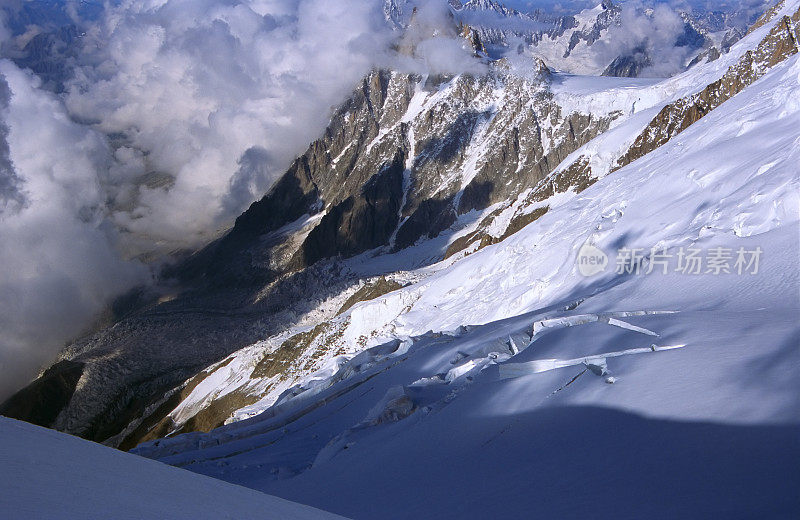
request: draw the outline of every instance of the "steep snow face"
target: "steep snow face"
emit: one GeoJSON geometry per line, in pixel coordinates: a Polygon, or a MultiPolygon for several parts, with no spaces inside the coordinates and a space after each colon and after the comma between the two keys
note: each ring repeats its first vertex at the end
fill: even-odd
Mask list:
{"type": "MultiPolygon", "coordinates": [[[[799,324],[800,186],[796,166],[800,160],[800,59],[795,55],[653,152],[604,177],[580,193],[552,199],[546,214],[500,243],[402,275],[407,286],[351,308],[332,321],[325,340],[346,350],[363,344],[358,355],[331,357],[327,368],[282,394],[249,407],[251,418],[205,434],[182,435],[141,446],[137,452],[176,465],[357,517],[471,516],[482,517],[537,515],[548,517],[704,518],[711,515],[790,517],[800,506],[795,490],[800,486],[800,407],[796,371],[800,365],[799,324]],[[588,278],[580,275],[581,250],[607,257],[606,269],[588,278]],[[695,253],[702,263],[697,274],[687,261],[695,253]]],[[[354,270],[371,259],[358,257],[350,261],[354,270]]]]}
{"type": "Polygon", "coordinates": [[[195,520],[199,518],[278,518],[290,520],[339,519],[343,518],[319,510],[117,451],[94,443],[0,416],[0,460],[3,470],[0,476],[3,492],[0,496],[0,516],[7,518],[81,520],[109,518],[139,520],[145,518],[162,518],[195,520]]]}

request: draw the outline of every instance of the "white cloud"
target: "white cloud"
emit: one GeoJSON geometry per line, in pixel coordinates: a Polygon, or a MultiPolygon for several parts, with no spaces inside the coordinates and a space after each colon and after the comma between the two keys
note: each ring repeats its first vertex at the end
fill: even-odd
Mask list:
{"type": "Polygon", "coordinates": [[[393,35],[386,28],[376,1],[331,2],[322,0],[237,2],[172,0],[159,2],[134,0],[108,11],[104,20],[84,37],[85,51],[75,77],[68,85],[67,106],[72,115],[86,121],[95,121],[94,127],[107,134],[123,134],[132,162],[123,160],[112,182],[130,188],[143,173],[167,173],[175,179],[170,188],[138,186],[136,209],[114,216],[122,227],[155,240],[194,246],[219,227],[225,225],[265,191],[285,168],[325,128],[332,106],[338,104],[376,62],[393,35]]]}
{"type": "Polygon", "coordinates": [[[479,75],[488,71],[487,64],[476,58],[469,42],[457,34],[457,26],[447,3],[439,0],[424,0],[416,3],[417,9],[399,43],[401,51],[400,55],[392,55],[384,65],[397,69],[422,74],[453,74],[466,73],[479,75]]]}
{"type": "Polygon", "coordinates": [[[109,151],[102,136],[71,121],[58,100],[52,95],[37,88],[37,80],[8,61],[0,60],[0,84],[8,84],[9,103],[0,103],[0,121],[7,130],[5,139],[8,149],[8,168],[1,175],[13,174],[19,180],[18,189],[25,204],[0,213],[0,323],[0,399],[35,376],[37,370],[59,350],[67,339],[80,333],[114,296],[138,282],[146,280],[147,270],[140,265],[121,260],[113,245],[115,234],[113,227],[108,225],[100,181],[110,162],[109,151]]]}
{"type": "Polygon", "coordinates": [[[686,46],[680,47],[675,44],[684,32],[684,23],[677,11],[665,4],[659,4],[647,10],[641,2],[626,2],[622,7],[620,24],[612,26],[604,37],[593,45],[599,62],[608,63],[618,56],[628,56],[644,52],[652,58],[652,64],[642,71],[642,76],[667,77],[683,70],[692,49],[686,46]]]}
{"type": "Polygon", "coordinates": [[[412,60],[389,51],[398,35],[391,31],[384,18],[380,3],[373,0],[259,0],[235,2],[216,0],[128,0],[108,10],[101,22],[88,28],[75,76],[67,85],[66,106],[72,115],[108,135],[121,136],[126,149],[111,174],[116,223],[134,235],[129,242],[191,247],[201,243],[258,199],[325,127],[332,111],[373,67],[388,66],[421,73],[483,72],[486,68],[474,57],[463,39],[456,36],[446,3],[435,1],[420,2],[413,31],[405,37],[413,39],[418,53],[412,60]],[[155,173],[172,176],[172,184],[153,186],[140,182],[144,175],[155,173]]]}
{"type": "MultiPolygon", "coordinates": [[[[418,37],[419,55],[413,58],[399,56],[391,50],[398,36],[385,22],[380,3],[373,0],[125,0],[115,6],[107,5],[99,20],[81,22],[84,35],[73,44],[80,45],[62,94],[45,91],[36,77],[3,59],[0,72],[10,86],[5,96],[0,82],[0,260],[0,399],[30,379],[69,340],[82,332],[116,295],[148,279],[148,268],[125,260],[135,254],[201,245],[264,193],[293,160],[325,129],[331,112],[372,68],[388,65],[415,72],[455,72],[484,70],[452,30],[418,37]]],[[[420,9],[425,24],[442,12],[420,9]]],[[[19,45],[19,34],[1,33],[19,45]]]]}

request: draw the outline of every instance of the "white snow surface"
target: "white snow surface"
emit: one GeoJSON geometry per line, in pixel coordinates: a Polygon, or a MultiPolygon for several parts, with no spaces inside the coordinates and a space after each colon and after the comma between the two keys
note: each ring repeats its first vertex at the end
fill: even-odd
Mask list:
{"type": "MultiPolygon", "coordinates": [[[[582,156],[588,157],[594,175],[604,176],[657,113],[666,105],[701,90],[718,79],[750,49],[756,46],[775,25],[767,23],[735,44],[728,53],[713,62],[698,65],[682,74],[663,80],[578,76],[555,73],[549,86],[564,113],[578,112],[595,115],[623,114],[613,121],[610,129],[569,155],[554,171],[566,168],[582,156]]],[[[393,278],[402,283],[415,282],[448,271],[446,284],[437,275],[424,284],[415,283],[407,290],[388,295],[364,307],[358,306],[346,316],[351,320],[344,333],[346,356],[352,356],[364,349],[359,339],[366,336],[368,347],[399,335],[414,335],[430,330],[447,330],[465,323],[480,323],[511,315],[509,307],[492,305],[496,316],[482,316],[482,307],[476,306],[467,314],[453,313],[441,319],[439,298],[443,298],[444,307],[454,294],[431,293],[431,297],[421,296],[430,284],[449,291],[466,291],[457,283],[465,268],[450,270],[450,266],[467,254],[473,254],[475,246],[435,266],[394,274],[393,278]],[[432,319],[412,322],[421,326],[409,328],[405,325],[409,308],[427,313],[432,319]]],[[[179,425],[211,401],[235,390],[261,397],[259,402],[235,412],[229,421],[252,417],[274,404],[279,397],[298,382],[295,378],[253,381],[248,378],[248,367],[254,367],[266,352],[271,352],[292,334],[310,329],[321,321],[326,321],[351,293],[321,306],[298,326],[277,337],[255,344],[234,354],[235,361],[217,372],[193,391],[170,415],[179,425]]],[[[500,203],[481,212],[474,211],[460,217],[456,226],[462,229],[450,237],[447,245],[436,239],[401,253],[374,258],[371,252],[346,262],[348,268],[354,273],[379,271],[378,263],[386,263],[386,272],[394,271],[392,265],[408,264],[404,257],[419,257],[418,265],[426,264],[428,259],[440,256],[449,243],[473,231],[484,217],[499,208],[500,203]]],[[[494,136],[482,134],[494,116],[490,115],[479,127],[465,152],[463,167],[453,171],[445,183],[457,182],[464,186],[472,179],[488,148],[495,145],[494,136]]],[[[570,190],[528,207],[523,206],[527,193],[523,193],[495,219],[487,230],[492,236],[501,236],[513,216],[547,206],[552,210],[572,200],[572,206],[583,206],[587,196],[575,200],[570,190]]],[[[407,112],[398,122],[410,123],[421,118],[427,109],[447,99],[459,78],[455,78],[432,93],[423,90],[424,78],[418,85],[407,112]]],[[[502,283],[515,285],[510,294],[521,299],[518,310],[530,308],[532,291],[543,291],[541,297],[545,300],[562,288],[551,279],[552,272],[540,276],[532,287],[515,284],[520,275],[514,274],[502,283]]],[[[578,227],[588,224],[582,217],[594,211],[602,214],[604,222],[621,217],[625,203],[590,204],[590,211],[582,213],[572,209],[578,227]]],[[[498,87],[474,108],[492,114],[513,94],[498,87]]],[[[797,200],[791,185],[785,184],[767,213],[776,211],[790,212],[797,200]]],[[[752,232],[747,222],[763,217],[756,211],[738,213],[734,232],[740,234],[752,232]]],[[[693,162],[695,172],[682,177],[684,182],[707,182],[691,178],[712,162],[701,157],[693,162]]],[[[735,121],[727,127],[737,133],[754,133],[753,121],[735,121]]],[[[800,7],[800,0],[788,0],[773,19],[790,15],[800,7]]],[[[533,63],[522,60],[512,63],[513,75],[524,77],[525,68],[533,63]]],[[[765,171],[781,161],[758,162],[763,154],[750,161],[765,171]]],[[[680,153],[685,139],[677,139],[669,155],[680,153]]],[[[324,361],[329,366],[337,366],[344,360],[332,357],[324,361]]],[[[648,183],[652,189],[651,196],[657,199],[660,184],[648,183]]],[[[546,221],[556,222],[564,213],[558,213],[544,217],[546,221]]],[[[395,128],[383,128],[373,144],[395,128]]],[[[788,95],[783,101],[790,108],[797,100],[788,95]]],[[[404,189],[410,185],[410,173],[408,169],[404,176],[404,189]]],[[[560,248],[553,258],[561,258],[568,253],[560,248]]],[[[509,293],[499,290],[502,300],[508,299],[509,293]]],[[[786,144],[793,133],[782,133],[786,144]]],[[[493,295],[487,294],[484,301],[493,302],[493,295]]],[[[536,81],[527,88],[542,88],[536,81]]],[[[674,209],[664,215],[682,214],[674,209]]],[[[544,260],[551,269],[558,264],[544,260]]],[[[694,148],[704,150],[705,141],[694,148]]],[[[727,168],[735,168],[734,161],[729,161],[727,168]]],[[[537,263],[543,252],[536,250],[537,263]]],[[[528,263],[525,255],[517,263],[528,263]]],[[[735,206],[728,204],[729,211],[736,211],[735,206]]],[[[740,191],[737,196],[747,196],[746,191],[740,191]]],[[[507,240],[502,244],[508,246],[515,242],[507,240]]],[[[555,246],[563,248],[563,241],[555,246]]]]}
{"type": "MultiPolygon", "coordinates": [[[[352,352],[364,336],[369,348],[336,363],[282,396],[249,409],[258,416],[203,434],[187,434],[142,445],[137,452],[185,468],[357,518],[736,518],[793,518],[800,510],[800,293],[800,62],[795,55],[654,152],[603,178],[578,195],[560,198],[545,215],[501,243],[407,273],[408,287],[357,305],[335,320],[343,327],[342,342],[352,352]],[[677,251],[686,248],[762,251],[758,273],[700,274],[615,274],[614,253],[621,247],[677,251]],[[611,256],[610,269],[592,279],[578,275],[575,255],[587,241],[611,256]]],[[[676,96],[698,87],[721,70],[698,69],[697,76],[674,78],[676,96]]],[[[364,255],[351,261],[351,268],[376,260],[364,255]]]]}
{"type": "Polygon", "coordinates": [[[0,518],[13,520],[168,519],[261,519],[318,520],[342,518],[319,510],[129,454],[65,434],[0,416],[0,518]]]}

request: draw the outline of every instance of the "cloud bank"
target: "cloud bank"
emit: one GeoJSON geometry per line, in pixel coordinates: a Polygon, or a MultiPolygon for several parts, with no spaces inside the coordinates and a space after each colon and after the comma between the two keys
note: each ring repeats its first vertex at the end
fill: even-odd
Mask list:
{"type": "MultiPolygon", "coordinates": [[[[467,40],[457,34],[457,25],[448,4],[439,0],[428,0],[415,3],[416,9],[407,21],[408,25],[396,46],[399,52],[390,54],[382,60],[381,65],[392,69],[424,75],[444,75],[466,73],[479,75],[487,72],[488,68],[485,62],[476,58],[474,52],[467,40]]],[[[405,10],[411,10],[413,6],[407,5],[405,10]]]]}
{"type": "Polygon", "coordinates": [[[418,55],[411,57],[396,52],[398,35],[386,22],[380,3],[373,0],[125,0],[104,6],[65,2],[49,22],[42,12],[19,11],[32,5],[20,1],[10,8],[17,26],[10,28],[0,22],[0,44],[9,57],[38,69],[47,82],[7,60],[0,60],[0,254],[0,400],[29,380],[70,340],[83,333],[115,296],[152,278],[148,266],[131,258],[154,256],[180,248],[202,246],[262,195],[297,156],[324,131],[332,111],[373,67],[388,66],[419,73],[481,72],[484,68],[454,31],[434,31],[445,12],[430,2],[419,2],[418,32],[411,31],[418,55]],[[74,29],[57,29],[67,19],[74,29]]]}
{"type": "Polygon", "coordinates": [[[123,260],[115,249],[116,233],[103,207],[104,197],[98,181],[108,167],[109,154],[103,136],[71,121],[59,100],[37,87],[38,80],[6,60],[0,60],[0,189],[3,202],[0,217],[0,346],[0,398],[4,397],[34,376],[41,365],[51,359],[67,339],[80,333],[110,299],[123,290],[147,279],[147,270],[141,265],[123,260]]]}
{"type": "Polygon", "coordinates": [[[135,1],[128,1],[106,12],[100,23],[88,29],[74,78],[67,83],[66,106],[70,113],[106,135],[116,136],[116,167],[112,172],[114,218],[122,228],[149,241],[193,246],[224,225],[265,192],[280,173],[325,127],[332,105],[338,104],[375,62],[377,53],[386,48],[390,34],[383,26],[382,14],[375,2],[331,2],[320,0],[231,2],[207,0],[135,1]]]}
{"type": "MultiPolygon", "coordinates": [[[[65,101],[69,113],[107,135],[116,136],[116,164],[111,173],[114,218],[121,228],[146,242],[193,246],[208,238],[209,233],[225,226],[265,192],[286,168],[325,128],[333,106],[341,102],[363,76],[376,66],[392,66],[424,72],[480,72],[480,67],[453,34],[444,33],[417,41],[418,56],[410,61],[388,52],[397,35],[388,28],[380,3],[373,0],[334,2],[327,0],[258,0],[242,2],[215,0],[130,0],[106,11],[100,23],[90,26],[82,40],[82,52],[72,79],[67,82],[65,101]]],[[[447,27],[445,3],[429,1],[418,4],[417,25],[447,27]]]]}
{"type": "Polygon", "coordinates": [[[618,56],[635,56],[640,53],[651,57],[652,63],[641,72],[642,77],[668,77],[685,69],[687,60],[695,49],[688,45],[677,45],[684,34],[685,23],[678,12],[667,4],[659,4],[647,10],[644,5],[638,2],[627,2],[622,7],[620,24],[610,27],[607,36],[598,42],[598,54],[606,63],[618,56]]]}

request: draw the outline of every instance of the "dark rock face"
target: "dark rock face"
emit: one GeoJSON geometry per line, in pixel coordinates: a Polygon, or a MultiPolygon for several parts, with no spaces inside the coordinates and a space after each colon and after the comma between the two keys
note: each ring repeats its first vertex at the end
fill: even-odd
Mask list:
{"type": "Polygon", "coordinates": [[[398,231],[395,244],[396,249],[403,249],[412,245],[424,236],[433,238],[453,224],[456,219],[456,215],[452,207],[453,195],[442,199],[429,199],[422,201],[405,221],[398,231]]]}
{"type": "Polygon", "coordinates": [[[247,211],[237,218],[233,230],[225,239],[230,240],[249,240],[275,230],[283,225],[299,218],[314,204],[318,201],[319,192],[311,177],[312,166],[309,162],[309,157],[303,156],[295,161],[290,168],[271,189],[267,196],[251,205],[247,211]]]}
{"type": "Polygon", "coordinates": [[[388,244],[389,240],[399,221],[399,213],[403,190],[403,178],[405,153],[399,149],[392,162],[381,167],[377,174],[371,177],[362,188],[358,196],[354,195],[335,205],[323,216],[319,224],[310,232],[296,258],[294,266],[300,268],[310,265],[322,259],[339,255],[347,257],[388,244]]]}
{"type": "Polygon", "coordinates": [[[683,32],[677,39],[675,43],[676,47],[685,47],[697,49],[703,47],[706,43],[706,38],[689,23],[684,23],[683,28],[683,32]]]}
{"type": "Polygon", "coordinates": [[[42,426],[48,427],[52,426],[59,412],[68,405],[83,372],[83,364],[69,361],[60,361],[52,366],[22,392],[15,394],[0,405],[0,415],[23,420],[42,426]]]}
{"type": "Polygon", "coordinates": [[[642,49],[630,55],[617,57],[608,66],[601,75],[605,76],[626,77],[639,77],[644,69],[652,65],[652,62],[648,54],[642,49]]]}

